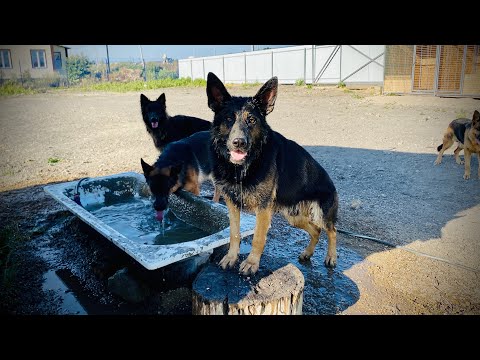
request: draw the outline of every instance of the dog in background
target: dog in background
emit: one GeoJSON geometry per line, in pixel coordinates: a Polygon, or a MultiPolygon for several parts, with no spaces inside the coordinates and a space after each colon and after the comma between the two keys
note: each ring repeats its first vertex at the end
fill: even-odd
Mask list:
{"type": "Polygon", "coordinates": [[[230,242],[228,252],[219,263],[222,268],[233,267],[238,258],[240,241],[240,212],[242,207],[255,212],[256,220],[251,252],[240,265],[240,272],[245,275],[252,274],[258,270],[273,212],[281,212],[291,225],[305,230],[310,236],[310,243],[300,255],[300,261],[308,260],[313,254],[322,229],[326,231],[328,239],[328,249],[324,262],[326,266],[332,267],[336,266],[336,224],[338,208],[338,195],[332,180],[322,166],[302,147],[295,142],[272,130],[266,120],[266,116],[273,111],[277,95],[278,81],[276,76],[267,81],[253,97],[243,97],[231,96],[216,75],[208,73],[207,88],[208,106],[215,113],[211,131],[212,137],[211,145],[212,167],[214,181],[224,198],[229,210],[230,226],[230,242]]]}
{"type": "MultiPolygon", "coordinates": [[[[210,140],[210,131],[198,132],[186,138],[168,144],[152,167],[141,158],[141,164],[146,181],[155,199],[153,206],[156,211],[156,218],[162,222],[164,211],[168,206],[168,196],[180,189],[183,189],[199,196],[201,183],[207,179],[211,179],[211,172],[212,168],[209,154],[210,140]]],[[[213,201],[219,202],[219,194],[215,187],[213,201]]]]}
{"type": "Polygon", "coordinates": [[[153,139],[155,147],[162,152],[167,144],[187,137],[197,132],[209,130],[211,126],[211,122],[195,117],[183,115],[169,116],[166,110],[166,98],[163,92],[157,100],[151,101],[143,94],[140,95],[141,114],[147,131],[153,139]]]}
{"type": "MultiPolygon", "coordinates": [[[[480,157],[480,118],[480,113],[475,109],[472,119],[461,118],[453,120],[448,126],[444,134],[442,144],[437,147],[437,151],[439,152],[434,164],[437,165],[442,162],[443,153],[457,141],[458,145],[454,152],[455,157],[457,164],[465,164],[464,179],[469,179],[471,170],[470,167],[471,157],[472,153],[477,153],[477,157],[480,157]],[[464,157],[465,161],[461,161],[459,154],[462,149],[464,150],[464,157]]],[[[480,158],[479,159],[479,164],[478,175],[480,179],[480,158]]]]}

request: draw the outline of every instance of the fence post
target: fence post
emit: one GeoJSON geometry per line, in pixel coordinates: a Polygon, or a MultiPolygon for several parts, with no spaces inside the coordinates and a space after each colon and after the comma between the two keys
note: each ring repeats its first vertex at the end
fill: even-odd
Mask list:
{"type": "Polygon", "coordinates": [[[306,85],[306,48],[304,48],[304,82],[306,85]]]}
{"type": "Polygon", "coordinates": [[[21,62],[19,59],[19,65],[20,75],[22,87],[24,85],[23,78],[22,70],[21,66],[21,62]]]}
{"type": "Polygon", "coordinates": [[[312,85],[314,84],[315,78],[315,73],[314,75],[315,70],[314,55],[314,45],[312,45],[312,85]]]}
{"type": "Polygon", "coordinates": [[[274,67],[273,63],[274,57],[274,53],[272,49],[271,56],[271,77],[275,76],[273,75],[274,73],[274,67]]]}
{"type": "Polygon", "coordinates": [[[246,57],[246,52],[244,55],[244,81],[245,85],[247,82],[247,72],[246,57]]]}
{"type": "Polygon", "coordinates": [[[223,80],[224,84],[226,82],[225,75],[225,66],[224,61],[224,57],[222,54],[222,68],[223,80]]]}
{"type": "Polygon", "coordinates": [[[194,80],[193,77],[193,64],[192,66],[193,61],[194,60],[190,59],[190,64],[191,74],[191,78],[192,82],[194,80]]]}
{"type": "Polygon", "coordinates": [[[340,45],[340,58],[339,67],[339,71],[340,83],[342,80],[342,75],[341,71],[342,67],[342,53],[343,45],[340,45]]]}
{"type": "Polygon", "coordinates": [[[106,46],[106,52],[107,56],[106,61],[106,67],[107,81],[109,81],[110,67],[109,50],[108,45],[104,45],[106,46]]]}

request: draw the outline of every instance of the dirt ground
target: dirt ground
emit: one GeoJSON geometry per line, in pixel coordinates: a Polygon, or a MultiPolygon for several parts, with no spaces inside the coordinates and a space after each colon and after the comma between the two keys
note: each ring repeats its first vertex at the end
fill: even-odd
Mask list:
{"type": "MultiPolygon", "coordinates": [[[[304,305],[304,314],[480,314],[480,181],[477,176],[478,157],[472,158],[472,178],[467,181],[462,178],[463,166],[457,165],[452,156],[453,148],[447,151],[440,166],[433,165],[443,132],[450,121],[458,117],[471,117],[475,109],[480,109],[480,100],[426,96],[384,96],[375,88],[346,90],[329,87],[308,88],[284,85],[279,88],[275,109],[267,119],[272,128],[305,147],[332,177],[340,196],[339,229],[374,237],[393,244],[396,248],[381,245],[366,239],[338,234],[339,265],[332,273],[322,266],[326,240],[323,234],[310,265],[299,264],[296,258],[307,243],[305,232],[290,227],[279,215],[274,216],[265,251],[266,255],[283,258],[299,267],[306,279],[304,305]]],[[[139,93],[82,93],[63,91],[36,95],[4,97],[0,99],[0,219],[2,227],[15,227],[27,237],[11,256],[17,275],[8,289],[3,291],[1,312],[27,314],[53,314],[66,313],[62,308],[65,298],[45,288],[45,274],[61,268],[87,295],[81,302],[89,313],[117,313],[113,308],[117,307],[125,313],[188,313],[189,287],[175,289],[167,288],[140,310],[117,299],[105,290],[106,277],[114,271],[99,265],[105,257],[115,257],[115,263],[128,263],[130,259],[125,258],[47,195],[40,185],[131,171],[141,172],[140,158],[152,163],[159,155],[144,127],[140,114],[139,93]],[[172,294],[183,301],[172,301],[172,294]]],[[[205,88],[169,88],[142,92],[152,99],[165,92],[169,115],[188,114],[211,120],[214,114],[208,109],[205,88]]],[[[253,95],[258,88],[236,86],[228,88],[232,95],[253,95]]]]}

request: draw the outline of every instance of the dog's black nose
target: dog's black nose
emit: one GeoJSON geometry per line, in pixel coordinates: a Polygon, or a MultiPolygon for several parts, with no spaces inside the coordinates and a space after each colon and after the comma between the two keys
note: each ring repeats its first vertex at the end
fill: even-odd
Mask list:
{"type": "Polygon", "coordinates": [[[246,140],[243,138],[235,138],[233,141],[233,145],[237,148],[245,147],[246,145],[246,140]]]}

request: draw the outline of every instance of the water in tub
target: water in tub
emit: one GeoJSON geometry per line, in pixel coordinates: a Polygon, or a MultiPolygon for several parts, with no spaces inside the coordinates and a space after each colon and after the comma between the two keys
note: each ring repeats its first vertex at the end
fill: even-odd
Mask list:
{"type": "Polygon", "coordinates": [[[99,219],[109,226],[133,241],[137,241],[143,244],[156,245],[162,245],[179,243],[193,240],[210,235],[210,234],[198,228],[188,224],[178,219],[172,210],[166,209],[162,223],[155,218],[155,212],[150,199],[142,197],[127,198],[122,202],[118,202],[107,206],[103,205],[92,205],[84,207],[99,219]]]}

